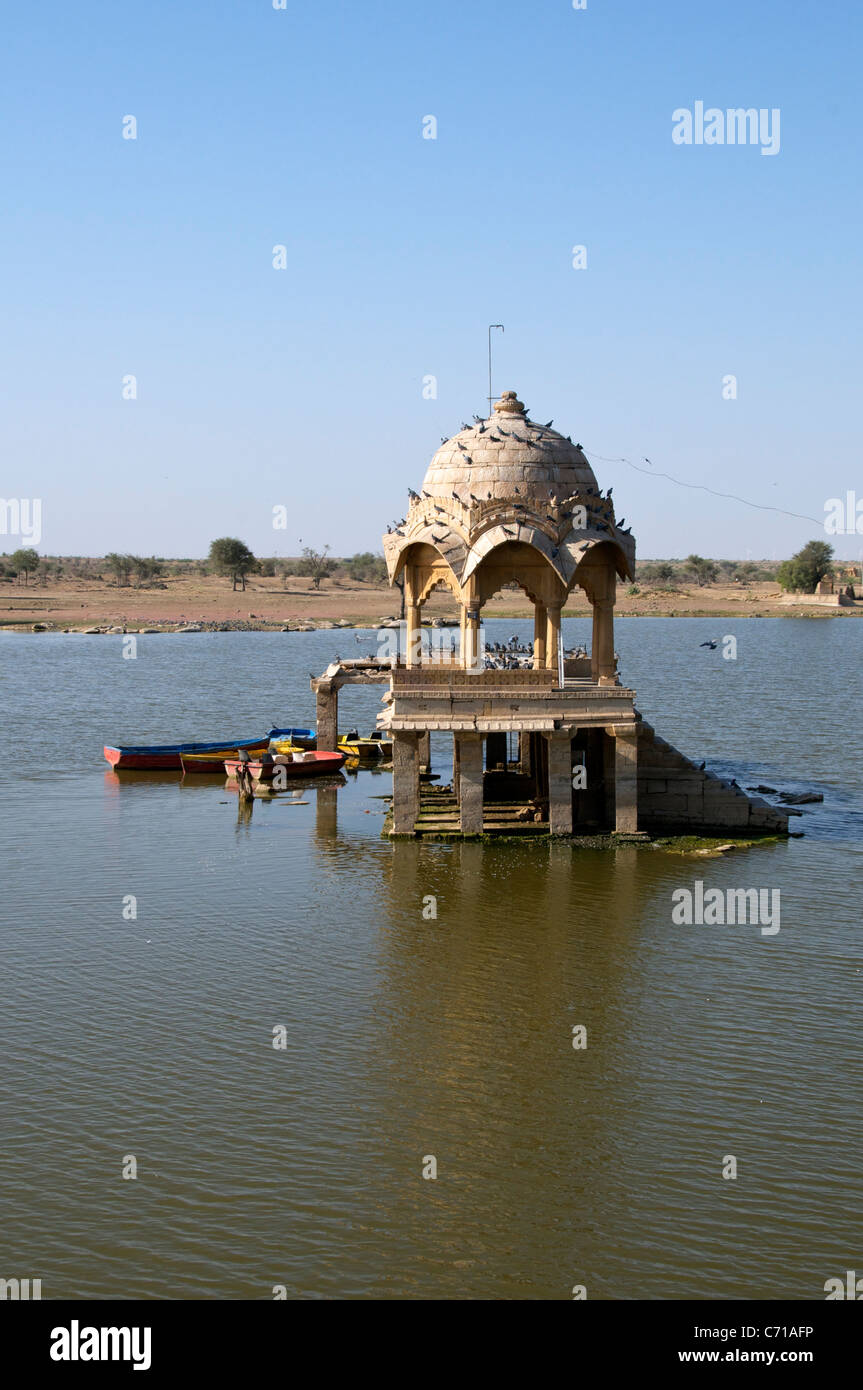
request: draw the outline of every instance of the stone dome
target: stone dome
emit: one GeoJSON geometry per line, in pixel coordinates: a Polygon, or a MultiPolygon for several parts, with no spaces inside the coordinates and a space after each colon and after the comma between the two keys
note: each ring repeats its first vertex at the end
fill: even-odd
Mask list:
{"type": "Polygon", "coordinates": [[[588,460],[579,446],[549,427],[531,421],[514,391],[506,391],[496,405],[489,419],[462,430],[444,443],[433,456],[423,483],[423,491],[435,497],[451,499],[454,492],[467,503],[471,494],[480,499],[521,497],[548,500],[550,493],[562,498],[597,487],[597,481],[588,460]]]}

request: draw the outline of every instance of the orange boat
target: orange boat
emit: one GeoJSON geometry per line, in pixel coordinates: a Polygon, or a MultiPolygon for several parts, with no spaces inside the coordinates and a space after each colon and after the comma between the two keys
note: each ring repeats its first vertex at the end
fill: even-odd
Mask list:
{"type": "Polygon", "coordinates": [[[235,778],[240,765],[247,767],[254,782],[272,781],[278,770],[280,780],[284,778],[296,779],[331,774],[339,770],[345,762],[345,754],[329,751],[310,751],[292,755],[284,754],[266,755],[260,758],[250,757],[247,761],[236,758],[225,759],[224,768],[229,778],[235,778]]]}

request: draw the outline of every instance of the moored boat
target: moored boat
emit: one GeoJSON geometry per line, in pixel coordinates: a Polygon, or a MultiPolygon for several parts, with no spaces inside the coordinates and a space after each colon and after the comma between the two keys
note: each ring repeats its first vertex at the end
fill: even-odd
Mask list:
{"type": "Polygon", "coordinates": [[[289,740],[292,745],[306,751],[315,751],[317,743],[315,729],[297,727],[286,730],[279,730],[277,739],[271,735],[270,740],[271,745],[276,741],[289,740]]]}
{"type": "Polygon", "coordinates": [[[288,731],[284,731],[281,736],[270,739],[267,751],[274,754],[292,754],[298,751],[313,751],[316,747],[316,737],[313,730],[295,729],[288,731]]]}
{"type": "Polygon", "coordinates": [[[367,738],[359,736],[355,730],[347,734],[339,735],[337,743],[338,750],[343,752],[350,759],[355,759],[362,763],[391,760],[392,756],[392,742],[378,734],[367,738]]]}
{"type": "Polygon", "coordinates": [[[224,762],[224,770],[229,778],[235,778],[239,767],[246,766],[254,782],[273,781],[278,770],[280,777],[295,779],[331,774],[339,770],[345,762],[345,755],[339,752],[304,750],[294,755],[286,754],[265,754],[258,758],[251,758],[247,761],[228,757],[224,762]]]}
{"type": "MultiPolygon", "coordinates": [[[[184,773],[213,774],[224,775],[226,757],[240,752],[239,747],[216,753],[181,753],[181,762],[184,773]]],[[[262,741],[254,747],[247,747],[243,750],[248,754],[250,759],[262,758],[264,754],[280,754],[286,756],[308,751],[304,744],[292,738],[262,741]]],[[[294,731],[299,733],[308,731],[294,731]]]]}
{"type": "Polygon", "coordinates": [[[209,742],[191,742],[166,745],[105,746],[103,752],[108,763],[117,770],[182,770],[182,754],[221,754],[219,772],[223,760],[242,749],[255,752],[264,752],[272,739],[288,739],[295,735],[315,737],[312,730],[287,728],[272,728],[266,735],[240,740],[225,740],[209,742]]]}
{"type": "Polygon", "coordinates": [[[181,766],[184,774],[194,773],[199,774],[224,774],[225,757],[235,757],[242,748],[251,758],[260,757],[267,751],[268,742],[261,740],[253,745],[243,745],[206,752],[193,752],[183,751],[180,755],[181,766]]]}

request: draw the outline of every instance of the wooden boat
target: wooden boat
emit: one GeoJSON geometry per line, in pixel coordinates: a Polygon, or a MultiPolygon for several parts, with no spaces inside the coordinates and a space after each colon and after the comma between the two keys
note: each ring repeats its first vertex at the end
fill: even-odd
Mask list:
{"type": "MultiPolygon", "coordinates": [[[[272,781],[279,769],[280,777],[299,779],[330,774],[339,770],[345,762],[344,754],[337,752],[303,750],[297,757],[287,754],[265,754],[258,758],[251,758],[245,764],[255,782],[272,781]]],[[[235,778],[241,763],[238,758],[228,758],[224,760],[224,770],[229,778],[235,778]]]]}
{"type": "Polygon", "coordinates": [[[241,747],[251,758],[260,757],[268,751],[268,741],[261,740],[253,745],[245,745],[202,753],[181,752],[180,756],[183,773],[210,774],[224,775],[225,757],[236,756],[241,747]]]}
{"type": "Polygon", "coordinates": [[[372,762],[392,759],[392,742],[379,734],[366,738],[358,736],[355,732],[351,733],[339,736],[337,746],[339,750],[345,753],[348,758],[355,758],[362,762],[372,762]]]}
{"type": "Polygon", "coordinates": [[[314,750],[316,741],[313,736],[310,742],[296,736],[295,730],[290,737],[271,739],[268,746],[267,751],[275,755],[292,755],[297,752],[314,750]]]}
{"type": "Polygon", "coordinates": [[[392,734],[387,731],[373,731],[369,736],[369,741],[378,743],[380,747],[382,760],[392,761],[393,753],[393,745],[392,734]]]}
{"type": "MultiPolygon", "coordinates": [[[[239,748],[224,750],[220,753],[181,753],[181,760],[184,773],[206,773],[224,775],[226,754],[239,753],[239,748]]],[[[293,754],[309,751],[305,745],[294,739],[289,740],[277,739],[266,742],[262,741],[258,746],[244,748],[251,758],[261,757],[265,754],[284,755],[290,758],[293,754]]]]}
{"type": "Polygon", "coordinates": [[[267,735],[241,740],[225,740],[213,742],[183,743],[171,745],[121,746],[106,745],[103,750],[105,758],[111,766],[117,770],[181,770],[183,753],[221,754],[220,761],[242,749],[263,752],[274,738],[288,738],[295,734],[314,735],[312,730],[295,730],[291,728],[272,728],[267,735]]]}
{"type": "MultiPolygon", "coordinates": [[[[316,749],[317,742],[315,730],[307,728],[293,728],[289,730],[279,730],[280,739],[287,738],[293,746],[306,751],[312,751],[316,749]]],[[[277,741],[271,736],[270,743],[277,741]]]]}

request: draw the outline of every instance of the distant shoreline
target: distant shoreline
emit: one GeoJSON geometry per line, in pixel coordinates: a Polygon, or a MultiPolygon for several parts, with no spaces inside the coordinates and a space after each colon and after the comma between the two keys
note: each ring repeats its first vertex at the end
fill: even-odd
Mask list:
{"type": "MultiPolygon", "coordinates": [[[[318,592],[304,581],[264,580],[256,577],[244,591],[233,592],[224,578],[174,578],[160,588],[122,588],[92,582],[0,587],[0,630],[21,631],[42,623],[51,631],[81,632],[87,629],[176,632],[183,627],[199,625],[205,630],[267,631],[289,628],[327,629],[341,620],[353,626],[375,629],[383,620],[399,617],[400,592],[382,585],[324,582],[318,592]]],[[[635,595],[626,584],[619,585],[615,612],[617,618],[692,617],[727,619],[761,617],[853,617],[863,613],[863,599],[846,608],[804,597],[789,598],[772,581],[745,585],[717,584],[708,586],[682,585],[673,590],[641,586],[635,595]]],[[[534,613],[531,604],[514,593],[503,591],[490,600],[483,609],[485,618],[530,619],[534,613]]],[[[453,597],[440,591],[431,594],[423,609],[423,621],[458,617],[453,597]]],[[[592,612],[585,595],[578,590],[563,610],[564,617],[589,618],[592,612]]]]}

